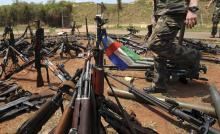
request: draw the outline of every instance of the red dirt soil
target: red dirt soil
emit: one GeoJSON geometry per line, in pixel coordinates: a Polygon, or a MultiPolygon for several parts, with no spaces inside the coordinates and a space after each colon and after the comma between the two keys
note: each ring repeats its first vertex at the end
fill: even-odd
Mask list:
{"type": "MultiPolygon", "coordinates": [[[[209,89],[209,84],[215,84],[220,93],[220,78],[219,80],[220,72],[220,65],[215,64],[206,62],[202,62],[208,67],[208,72],[203,76],[210,80],[207,82],[196,80],[191,81],[187,84],[183,84],[178,82],[170,82],[169,84],[168,93],[164,95],[173,98],[180,101],[191,103],[203,106],[210,106],[209,89]]],[[[141,121],[142,125],[152,128],[161,134],[181,134],[189,132],[189,127],[187,125],[183,125],[175,118],[155,107],[151,106],[144,105],[131,100],[120,99],[120,101],[127,111],[134,111],[137,116],[137,120],[141,121]]],[[[46,76],[45,69],[43,69],[43,75],[45,82],[45,86],[40,88],[36,88],[36,72],[34,68],[29,68],[13,76],[12,80],[16,81],[20,85],[25,89],[34,92],[55,92],[50,90],[47,85],[46,80],[46,76]]],[[[0,134],[14,134],[21,124],[34,114],[34,112],[29,112],[31,113],[26,113],[13,119],[0,123],[0,134]]],[[[83,66],[84,60],[82,59],[78,59],[62,60],[58,56],[50,59],[54,63],[65,63],[65,67],[71,75],[79,68],[83,66]]],[[[40,133],[44,134],[49,133],[51,129],[55,127],[61,115],[60,109],[57,112],[49,122],[45,125],[40,133]]],[[[113,71],[115,73],[122,75],[126,75],[144,77],[144,72],[130,71],[119,72],[113,71]]],[[[150,83],[142,79],[134,81],[135,86],[141,89],[145,87],[150,86],[150,83]]],[[[51,82],[57,86],[62,82],[51,72],[50,73],[51,82]]],[[[107,95],[107,89],[110,89],[105,82],[105,96],[110,99],[114,100],[114,98],[107,95]]],[[[114,85],[123,89],[124,87],[115,82],[111,80],[114,85]]],[[[220,130],[217,123],[213,126],[220,130]]],[[[69,104],[66,101],[65,104],[69,104]]]]}

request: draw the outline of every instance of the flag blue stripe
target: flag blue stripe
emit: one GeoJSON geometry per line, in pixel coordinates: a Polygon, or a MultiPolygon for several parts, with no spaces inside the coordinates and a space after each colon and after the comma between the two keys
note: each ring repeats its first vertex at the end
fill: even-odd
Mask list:
{"type": "Polygon", "coordinates": [[[111,54],[113,55],[109,56],[109,58],[115,66],[117,66],[120,70],[124,70],[128,68],[128,65],[116,55],[115,54],[111,54]]]}

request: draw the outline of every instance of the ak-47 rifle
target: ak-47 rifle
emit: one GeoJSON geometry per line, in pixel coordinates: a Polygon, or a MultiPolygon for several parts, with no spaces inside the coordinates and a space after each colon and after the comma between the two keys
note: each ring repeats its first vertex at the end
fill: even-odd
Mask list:
{"type": "Polygon", "coordinates": [[[70,80],[71,78],[70,74],[64,69],[64,64],[63,66],[59,65],[55,66],[49,59],[44,59],[44,62],[45,64],[54,74],[56,76],[63,82],[67,80],[70,80]]]}
{"type": "Polygon", "coordinates": [[[75,84],[77,81],[79,76],[81,75],[82,71],[83,70],[77,70],[74,76],[72,77],[70,81],[65,84],[65,83],[59,88],[56,95],[54,95],[52,99],[44,104],[31,118],[24,123],[22,125],[17,131],[16,133],[19,134],[36,134],[40,131],[42,127],[52,116],[57,110],[60,106],[62,106],[63,97],[62,97],[64,93],[66,93],[70,94],[70,88],[75,89],[75,84]]]}
{"type": "MultiPolygon", "coordinates": [[[[96,97],[97,111],[99,110],[101,105],[102,105],[102,100],[105,99],[103,95],[104,91],[104,79],[105,75],[104,74],[103,61],[103,57],[104,51],[101,45],[103,37],[106,36],[106,29],[102,27],[109,21],[107,19],[103,19],[103,14],[101,10],[101,15],[96,15],[96,16],[95,20],[97,24],[97,38],[95,52],[94,50],[95,65],[93,68],[93,78],[92,87],[94,91],[96,97]]],[[[131,133],[132,134],[136,134],[136,132],[133,127],[129,121],[128,116],[124,111],[124,110],[120,104],[120,103],[117,97],[115,97],[115,98],[120,110],[120,112],[125,120],[128,126],[128,128],[131,133]]],[[[96,118],[97,117],[94,123],[97,127],[98,132],[101,131],[102,125],[101,121],[101,117],[100,113],[96,112],[94,114],[96,118]]]]}
{"type": "Polygon", "coordinates": [[[8,79],[15,74],[19,72],[33,64],[35,61],[36,60],[32,60],[22,65],[18,68],[17,68],[12,72],[7,73],[4,77],[4,80],[8,79]]]}
{"type": "Polygon", "coordinates": [[[148,49],[145,44],[138,43],[138,42],[131,39],[124,37],[120,37],[122,38],[118,38],[118,41],[122,43],[123,45],[128,47],[128,48],[132,50],[138,54],[142,54],[147,52],[148,50],[148,49]]]}
{"type": "Polygon", "coordinates": [[[32,109],[41,108],[38,106],[45,102],[45,99],[42,98],[47,98],[53,96],[53,94],[49,94],[47,93],[45,94],[27,94],[27,96],[25,96],[10,102],[0,107],[0,122],[12,117],[22,112],[32,109]]]}
{"type": "Polygon", "coordinates": [[[16,85],[8,86],[8,87],[6,91],[2,92],[0,92],[0,98],[8,96],[9,94],[16,91],[19,87],[19,86],[15,84],[16,85]]]}
{"type": "Polygon", "coordinates": [[[38,19],[36,22],[37,31],[36,29],[35,46],[35,67],[37,71],[37,87],[40,87],[44,85],[43,79],[41,71],[42,64],[41,63],[42,56],[41,55],[41,51],[43,43],[44,37],[44,30],[42,27],[41,29],[40,22],[38,19]]]}
{"type": "Polygon", "coordinates": [[[74,93],[68,107],[66,107],[60,120],[55,129],[51,130],[54,131],[51,133],[56,134],[68,134],[70,129],[71,129],[72,119],[73,118],[72,115],[73,117],[74,106],[77,94],[75,91],[74,93]]]}
{"type": "Polygon", "coordinates": [[[134,94],[137,97],[145,101],[149,102],[154,105],[171,114],[184,121],[188,122],[193,129],[197,130],[197,132],[204,134],[208,133],[219,134],[220,132],[217,130],[211,127],[215,122],[215,120],[211,117],[199,111],[195,110],[188,111],[179,109],[176,104],[169,102],[164,102],[156,98],[149,94],[144,93],[144,92],[139,90],[134,87],[129,85],[125,82],[116,78],[109,73],[106,73],[107,76],[118,82],[127,87],[128,87],[130,93],[134,94]]]}
{"type": "Polygon", "coordinates": [[[219,54],[220,52],[220,46],[212,44],[205,43],[201,41],[193,39],[183,39],[183,45],[187,46],[188,47],[193,48],[202,52],[214,54],[219,54]]]}
{"type": "MultiPolygon", "coordinates": [[[[6,79],[4,80],[8,79],[15,74],[18,73],[28,67],[34,63],[35,63],[35,59],[31,60],[29,62],[25,62],[24,64],[17,68],[16,67],[14,71],[13,69],[13,71],[6,74],[5,75],[4,79],[6,79]]],[[[51,55],[53,53],[55,53],[53,52],[57,50],[54,50],[58,48],[57,47],[55,48],[49,52],[47,53],[45,53],[41,52],[41,56],[42,55],[45,57],[51,55]]]]}
{"type": "MultiPolygon", "coordinates": [[[[6,40],[6,37],[8,33],[10,38],[9,41],[8,39],[9,45],[14,46],[15,44],[15,40],[12,26],[11,25],[10,23],[9,25],[5,27],[4,34],[3,35],[3,39],[6,40]]],[[[8,48],[9,53],[8,51],[10,57],[11,57],[13,64],[18,64],[18,60],[15,54],[15,52],[10,50],[10,48],[8,48]]]]}
{"type": "Polygon", "coordinates": [[[85,63],[85,67],[82,74],[79,82],[79,86],[77,91],[77,95],[74,106],[75,107],[74,110],[73,114],[72,127],[70,131],[73,134],[73,133],[86,134],[93,134],[96,128],[91,126],[94,125],[92,121],[93,114],[92,109],[91,94],[93,94],[91,80],[91,72],[92,66],[91,61],[91,57],[89,56],[85,63]]]}

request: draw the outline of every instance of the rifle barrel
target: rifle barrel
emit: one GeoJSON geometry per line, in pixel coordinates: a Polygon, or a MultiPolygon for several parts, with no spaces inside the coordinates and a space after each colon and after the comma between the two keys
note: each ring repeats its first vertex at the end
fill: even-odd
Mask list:
{"type": "MultiPolygon", "coordinates": [[[[123,85],[127,87],[128,87],[129,91],[130,92],[136,96],[140,98],[148,101],[154,105],[159,107],[170,113],[172,114],[170,115],[175,115],[175,116],[180,118],[188,122],[194,128],[198,131],[201,131],[201,127],[204,125],[202,121],[187,114],[180,110],[176,108],[173,108],[173,105],[169,103],[165,102],[162,101],[152,96],[153,95],[146,94],[140,91],[140,90],[133,87],[129,85],[125,82],[116,78],[110,74],[108,73],[106,73],[107,75],[108,76],[116,81],[117,81],[123,85]]],[[[208,132],[219,134],[220,132],[219,132],[215,129],[211,127],[209,127],[208,130],[208,132]]]]}
{"type": "Polygon", "coordinates": [[[219,92],[218,92],[216,87],[213,85],[212,86],[211,85],[209,89],[212,101],[212,102],[214,105],[216,114],[218,118],[218,122],[220,126],[220,96],[219,92]]]}
{"type": "MultiPolygon", "coordinates": [[[[207,114],[212,116],[213,117],[217,117],[215,111],[215,109],[214,108],[210,106],[211,107],[206,107],[198,105],[191,104],[184,102],[177,101],[172,99],[159,97],[152,95],[155,97],[160,100],[165,102],[168,101],[172,101],[176,103],[177,103],[179,108],[190,109],[195,109],[199,111],[201,111],[207,114]]],[[[148,102],[145,102],[147,101],[141,99],[129,92],[130,91],[118,89],[114,87],[113,89],[116,95],[119,97],[126,99],[130,99],[143,103],[151,104],[148,102]]],[[[111,90],[108,90],[108,95],[112,96],[113,94],[111,90]]]]}

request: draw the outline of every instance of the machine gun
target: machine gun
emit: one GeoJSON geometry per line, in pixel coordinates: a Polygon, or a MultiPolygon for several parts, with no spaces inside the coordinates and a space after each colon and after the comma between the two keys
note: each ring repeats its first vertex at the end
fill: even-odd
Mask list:
{"type": "Polygon", "coordinates": [[[183,45],[188,47],[193,48],[202,52],[214,54],[219,54],[220,52],[220,46],[211,44],[205,43],[201,41],[193,39],[183,39],[183,45]]]}
{"type": "Polygon", "coordinates": [[[17,131],[16,133],[19,134],[36,134],[40,131],[42,127],[52,116],[57,110],[60,107],[62,107],[63,97],[62,97],[64,93],[71,94],[70,91],[71,87],[73,89],[75,89],[75,85],[80,76],[82,72],[82,70],[77,70],[75,74],[71,79],[72,80],[68,81],[65,85],[65,83],[58,89],[57,94],[53,96],[53,98],[44,104],[31,118],[24,123],[22,125],[17,131]]]}
{"type": "MultiPolygon", "coordinates": [[[[172,79],[177,79],[181,82],[185,84],[187,84],[187,79],[191,79],[190,80],[194,79],[207,81],[207,79],[206,78],[202,78],[200,77],[200,73],[202,73],[206,74],[207,70],[207,67],[204,65],[200,65],[200,68],[196,71],[195,71],[190,68],[184,68],[181,66],[180,66],[174,62],[170,60],[162,59],[166,64],[166,70],[165,70],[167,73],[167,77],[169,81],[172,77],[172,79]]],[[[155,73],[154,68],[147,68],[146,73],[145,71],[146,80],[152,81],[155,74],[153,73],[155,73]]]]}
{"type": "Polygon", "coordinates": [[[130,93],[134,94],[137,97],[144,101],[150,102],[152,104],[176,117],[181,120],[184,121],[188,122],[193,129],[198,130],[196,131],[203,134],[210,133],[216,134],[220,133],[219,131],[211,127],[215,122],[215,120],[211,117],[199,111],[195,110],[188,111],[184,110],[178,108],[176,104],[169,102],[164,102],[156,98],[149,94],[147,94],[140,90],[135,88],[135,87],[129,85],[125,82],[116,78],[109,73],[106,73],[106,75],[114,80],[127,87],[128,87],[130,93]]]}

